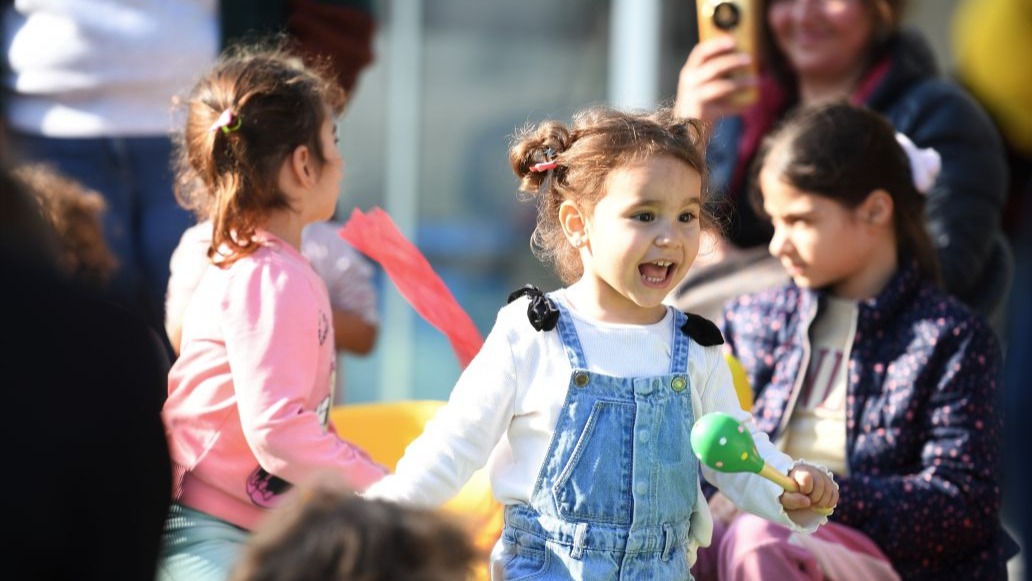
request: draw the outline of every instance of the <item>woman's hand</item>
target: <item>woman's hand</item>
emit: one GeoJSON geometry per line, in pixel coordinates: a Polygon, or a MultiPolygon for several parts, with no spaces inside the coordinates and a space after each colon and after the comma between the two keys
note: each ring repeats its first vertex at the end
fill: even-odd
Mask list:
{"type": "Polygon", "coordinates": [[[837,505],[839,498],[838,487],[832,478],[819,468],[805,464],[799,464],[789,472],[789,478],[795,482],[798,488],[798,492],[786,492],[782,494],[780,500],[785,509],[790,511],[808,508],[815,509],[832,509],[837,505]]]}
{"type": "Polygon", "coordinates": [[[680,71],[674,112],[683,117],[698,118],[710,124],[721,117],[740,113],[745,106],[733,103],[733,97],[742,90],[758,85],[758,80],[755,76],[746,74],[752,57],[748,54],[738,51],[733,39],[729,37],[719,37],[696,44],[680,71]]]}

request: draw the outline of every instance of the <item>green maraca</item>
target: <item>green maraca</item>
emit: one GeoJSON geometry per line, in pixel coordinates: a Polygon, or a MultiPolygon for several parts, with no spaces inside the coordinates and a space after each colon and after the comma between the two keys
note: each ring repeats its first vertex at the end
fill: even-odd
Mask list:
{"type": "MultiPolygon", "coordinates": [[[[718,412],[711,412],[701,417],[694,425],[691,434],[691,445],[696,455],[702,463],[715,470],[728,473],[747,472],[755,473],[777,484],[789,492],[798,492],[798,487],[795,481],[766,464],[758,452],[752,437],[742,424],[729,414],[718,412]]],[[[813,508],[823,514],[830,514],[833,509],[813,508]]]]}

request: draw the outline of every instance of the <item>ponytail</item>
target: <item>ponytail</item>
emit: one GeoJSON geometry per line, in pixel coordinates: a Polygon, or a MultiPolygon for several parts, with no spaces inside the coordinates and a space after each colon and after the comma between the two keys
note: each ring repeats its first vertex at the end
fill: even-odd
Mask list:
{"type": "Polygon", "coordinates": [[[278,44],[235,47],[224,53],[206,76],[193,88],[187,101],[187,118],[182,135],[177,138],[177,196],[181,204],[203,219],[212,218],[213,236],[209,257],[229,263],[254,251],[258,247],[254,237],[258,227],[271,212],[289,206],[289,201],[278,188],[279,169],[297,147],[307,146],[318,163],[326,162],[319,133],[328,114],[337,115],[344,106],[344,92],[333,82],[324,65],[305,65],[300,57],[288,51],[282,41],[278,44]]]}

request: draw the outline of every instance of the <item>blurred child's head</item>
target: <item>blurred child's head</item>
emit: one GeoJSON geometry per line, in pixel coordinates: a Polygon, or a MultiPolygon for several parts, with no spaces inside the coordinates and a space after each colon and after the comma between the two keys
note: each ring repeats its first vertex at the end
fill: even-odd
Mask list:
{"type": "Polygon", "coordinates": [[[102,216],[106,209],[106,203],[102,195],[59,173],[52,167],[40,163],[13,168],[13,176],[35,194],[43,213],[48,219],[56,234],[59,247],[58,260],[62,269],[78,281],[95,286],[103,286],[107,284],[117,267],[117,262],[104,237],[102,216]]]}
{"type": "Polygon", "coordinates": [[[463,581],[470,578],[476,554],[470,539],[462,528],[443,513],[379,500],[367,500],[326,478],[301,487],[297,499],[271,513],[251,537],[231,581],[463,581]]]}
{"type": "Polygon", "coordinates": [[[779,258],[799,285],[847,290],[871,276],[869,271],[893,271],[900,261],[915,259],[924,278],[938,281],[937,257],[924,223],[925,196],[917,190],[909,160],[891,124],[884,117],[868,109],[844,103],[834,103],[801,110],[790,118],[764,141],[756,167],[759,173],[751,198],[757,211],[771,219],[776,230],[769,247],[772,254],[779,258]]]}
{"type": "MultiPolygon", "coordinates": [[[[695,230],[713,224],[706,202],[704,141],[700,122],[676,117],[667,107],[653,113],[630,113],[597,106],[578,113],[570,126],[556,121],[547,121],[535,126],[525,126],[515,134],[509,154],[510,164],[521,181],[520,190],[537,199],[538,217],[531,244],[535,254],[546,263],[551,263],[560,279],[568,285],[584,275],[584,259],[603,242],[628,243],[622,232],[613,231],[597,232],[601,224],[590,224],[597,206],[607,195],[615,180],[625,181],[632,176],[622,175],[632,167],[637,171],[670,169],[687,177],[677,184],[678,203],[689,197],[695,201],[692,217],[695,230]],[[572,207],[581,228],[571,230],[568,216],[572,207]]],[[[627,215],[627,219],[642,223],[657,219],[654,209],[645,208],[646,214],[627,215]]],[[[694,251],[671,270],[682,277],[697,251],[697,243],[694,251]]],[[[674,221],[686,217],[682,204],[672,217],[674,221]]],[[[643,191],[636,194],[651,195],[643,191]]]]}
{"type": "Polygon", "coordinates": [[[44,213],[37,195],[0,160],[0,260],[6,262],[11,260],[36,268],[48,271],[63,270],[63,265],[59,265],[60,244],[48,217],[44,213]]]}
{"type": "Polygon", "coordinates": [[[226,52],[192,90],[187,101],[187,117],[180,144],[178,191],[181,202],[201,217],[212,218],[214,227],[212,249],[226,246],[234,259],[254,250],[253,234],[272,211],[293,209],[294,204],[280,186],[281,168],[299,151],[303,151],[317,178],[328,160],[339,162],[335,146],[329,147],[323,135],[329,121],[331,125],[344,106],[344,94],[322,67],[303,64],[301,59],[280,46],[237,47],[226,52]]]}

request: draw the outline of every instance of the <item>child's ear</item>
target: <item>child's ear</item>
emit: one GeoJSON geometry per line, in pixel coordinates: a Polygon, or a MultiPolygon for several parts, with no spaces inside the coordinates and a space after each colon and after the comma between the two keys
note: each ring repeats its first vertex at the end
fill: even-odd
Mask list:
{"type": "Polygon", "coordinates": [[[561,203],[559,211],[559,220],[566,237],[575,248],[582,246],[587,240],[587,234],[586,221],[579,207],[573,201],[567,200],[561,203]]]}
{"type": "Polygon", "coordinates": [[[299,145],[292,153],[290,157],[290,163],[292,171],[298,182],[306,186],[310,186],[314,179],[314,172],[312,166],[313,161],[311,153],[307,145],[299,145]]]}
{"type": "Polygon", "coordinates": [[[879,225],[887,225],[892,223],[894,208],[894,204],[892,196],[884,189],[879,188],[872,191],[858,209],[860,215],[866,222],[879,225]]]}

